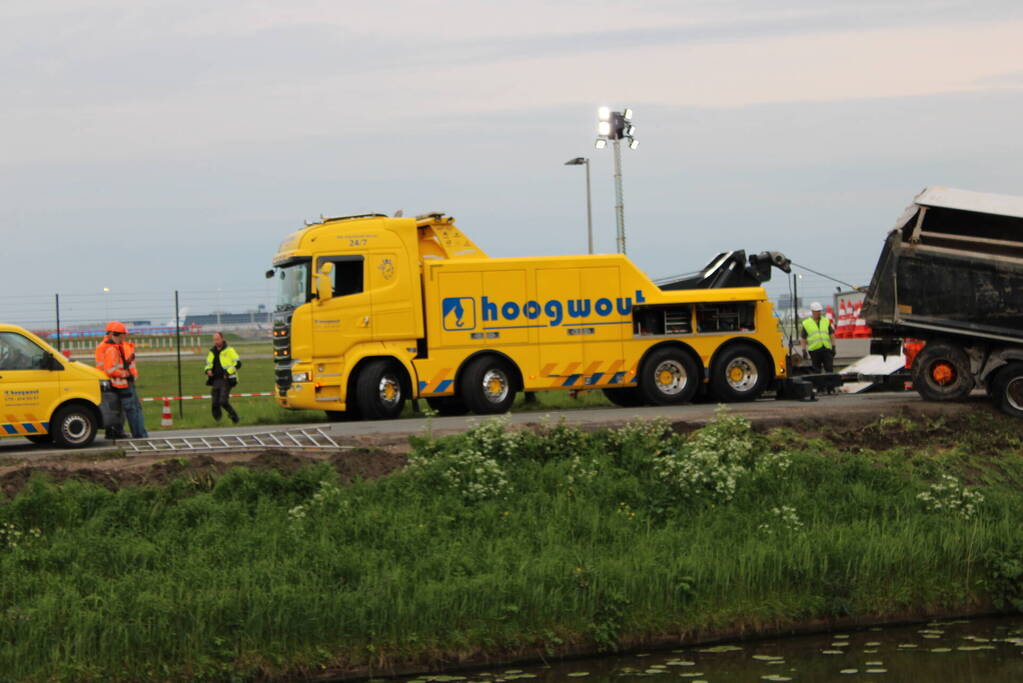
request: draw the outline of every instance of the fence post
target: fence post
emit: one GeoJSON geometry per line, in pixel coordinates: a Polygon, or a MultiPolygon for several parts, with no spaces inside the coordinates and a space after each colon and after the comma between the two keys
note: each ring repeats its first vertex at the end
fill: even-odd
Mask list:
{"type": "MultiPolygon", "coordinates": [[[[183,395],[182,380],[181,355],[180,325],[179,312],[179,293],[176,289],[174,294],[175,308],[175,334],[177,350],[178,397],[183,395]]],[[[179,399],[179,416],[183,418],[183,409],[184,401],[179,399]]]]}

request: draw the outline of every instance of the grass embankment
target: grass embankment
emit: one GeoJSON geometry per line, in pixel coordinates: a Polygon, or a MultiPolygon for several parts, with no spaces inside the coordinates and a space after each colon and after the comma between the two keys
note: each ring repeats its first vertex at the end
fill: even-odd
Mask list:
{"type": "MultiPolygon", "coordinates": [[[[181,391],[179,395],[177,358],[172,355],[153,357],[140,356],[138,363],[140,374],[137,387],[141,397],[208,395],[210,390],[205,384],[205,351],[182,357],[181,391]]],[[[323,422],[327,419],[323,411],[292,410],[279,407],[271,396],[261,397],[238,397],[230,400],[238,412],[243,425],[262,425],[323,422]]],[[[273,392],[274,388],[274,372],[271,346],[267,344],[253,344],[237,343],[236,348],[243,360],[235,393],[273,392]]],[[[547,411],[581,407],[611,407],[600,391],[581,392],[576,398],[565,391],[537,392],[535,404],[526,404],[520,393],[513,408],[517,413],[526,410],[547,411]]],[[[211,415],[209,400],[172,401],[173,429],[209,427],[216,424],[211,415]]],[[[160,431],[163,403],[156,401],[142,402],[147,431],[160,431]]],[[[411,402],[407,402],[402,417],[416,416],[411,402]]],[[[426,401],[419,401],[419,409],[427,409],[426,401]]],[[[230,424],[225,415],[223,424],[230,424]]]]}
{"type": "Polygon", "coordinates": [[[552,656],[568,648],[602,650],[721,629],[755,630],[813,620],[1023,606],[1023,458],[1020,423],[980,412],[958,423],[886,418],[858,430],[811,439],[785,428],[758,435],[743,418],[726,417],[689,436],[676,434],[655,422],[589,435],[558,424],[539,432],[508,433],[499,422],[487,422],[463,436],[417,442],[408,468],[383,479],[340,486],[329,465],[291,475],[235,468],[217,480],[195,476],[165,488],[108,490],[90,484],[34,482],[0,510],[0,671],[10,679],[123,680],[255,677],[419,663],[436,667],[467,657],[552,656]],[[888,450],[842,450],[849,439],[890,444],[888,450]]]}

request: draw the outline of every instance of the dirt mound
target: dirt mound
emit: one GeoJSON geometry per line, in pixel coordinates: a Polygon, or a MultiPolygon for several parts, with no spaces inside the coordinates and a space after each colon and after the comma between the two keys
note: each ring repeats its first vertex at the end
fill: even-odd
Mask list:
{"type": "Polygon", "coordinates": [[[379,478],[404,467],[407,462],[407,456],[376,449],[360,448],[349,450],[298,454],[284,449],[269,449],[258,452],[209,455],[120,458],[85,464],[73,462],[23,465],[0,473],[0,492],[8,499],[14,498],[28,483],[33,476],[42,476],[57,484],[73,481],[89,482],[113,491],[130,486],[164,486],[175,480],[183,478],[212,485],[220,476],[233,467],[242,466],[257,470],[275,470],[290,476],[304,467],[327,461],[337,472],[342,483],[379,478]]]}
{"type": "Polygon", "coordinates": [[[945,449],[962,446],[979,455],[996,455],[1008,449],[1023,446],[1023,421],[1006,416],[991,408],[983,407],[969,411],[937,412],[927,406],[921,408],[908,406],[881,417],[874,415],[830,416],[826,419],[804,419],[761,421],[754,424],[754,430],[763,433],[778,428],[790,429],[806,439],[823,439],[848,452],[868,450],[877,451],[903,447],[916,448],[945,449]]]}

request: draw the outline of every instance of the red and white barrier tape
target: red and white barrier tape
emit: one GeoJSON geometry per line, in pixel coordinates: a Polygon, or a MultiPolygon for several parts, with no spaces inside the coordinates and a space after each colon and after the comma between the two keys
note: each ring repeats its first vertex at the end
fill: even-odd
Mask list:
{"type": "MultiPolygon", "coordinates": [[[[151,401],[180,400],[210,399],[212,395],[193,395],[191,396],[169,396],[163,397],[141,398],[139,400],[144,402],[151,401]]],[[[274,392],[261,392],[259,393],[236,393],[230,394],[230,397],[248,397],[273,396],[274,392]]]]}

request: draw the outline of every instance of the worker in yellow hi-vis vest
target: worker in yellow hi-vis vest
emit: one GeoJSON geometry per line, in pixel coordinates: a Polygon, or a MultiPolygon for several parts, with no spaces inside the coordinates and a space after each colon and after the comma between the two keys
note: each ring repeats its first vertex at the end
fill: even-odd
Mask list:
{"type": "Polygon", "coordinates": [[[828,318],[823,315],[823,305],[818,302],[813,302],[810,307],[811,317],[802,320],[801,341],[804,356],[808,351],[814,372],[833,372],[833,358],[835,354],[835,344],[834,331],[828,318]]]}

